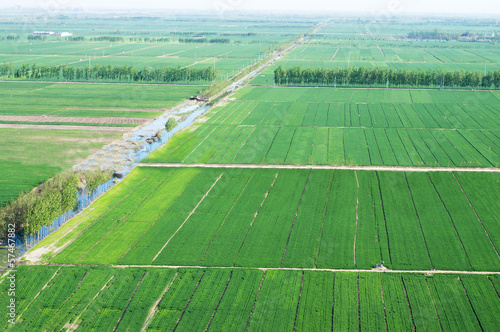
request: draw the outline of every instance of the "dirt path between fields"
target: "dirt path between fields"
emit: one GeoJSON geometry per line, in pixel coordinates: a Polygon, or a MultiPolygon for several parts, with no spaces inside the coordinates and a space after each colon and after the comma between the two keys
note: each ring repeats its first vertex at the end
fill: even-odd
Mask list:
{"type": "Polygon", "coordinates": [[[168,108],[162,109],[144,109],[124,108],[98,108],[78,107],[67,107],[64,109],[69,110],[79,110],[90,111],[94,110],[101,111],[116,111],[127,112],[131,111],[138,112],[158,112],[156,113],[162,112],[162,113],[169,110],[168,108]]]}
{"type": "Polygon", "coordinates": [[[145,167],[158,167],[173,168],[186,167],[209,168],[236,168],[259,169],[303,169],[332,170],[377,171],[389,171],[412,172],[479,172],[500,173],[500,168],[475,168],[453,167],[410,167],[388,166],[343,166],[321,165],[280,165],[239,164],[199,164],[177,163],[139,163],[138,166],[145,167]]]}
{"type": "MultiPolygon", "coordinates": [[[[345,87],[339,86],[322,86],[312,85],[308,86],[286,85],[271,85],[247,84],[246,87],[255,87],[259,88],[266,87],[270,87],[278,89],[280,88],[285,89],[293,88],[294,89],[345,89],[360,90],[364,89],[371,90],[386,90],[386,87],[361,87],[349,86],[345,87]]],[[[465,88],[454,88],[452,89],[448,88],[438,89],[428,87],[430,88],[392,88],[392,90],[399,90],[401,91],[406,90],[415,91],[413,90],[424,91],[490,91],[490,92],[499,90],[484,89],[478,90],[473,90],[465,88]]],[[[264,102],[261,100],[238,100],[238,102],[264,102]]],[[[285,101],[273,101],[276,102],[297,102],[293,100],[287,100],[285,101]]],[[[307,101],[304,103],[319,103],[316,101],[307,101]]],[[[336,101],[331,103],[337,103],[336,101]]],[[[303,61],[301,60],[295,60],[298,61],[303,61]]]]}
{"type": "Polygon", "coordinates": [[[95,131],[132,131],[135,127],[118,127],[96,126],[83,126],[61,125],[40,125],[18,124],[0,124],[0,129],[45,129],[49,130],[53,129],[66,130],[72,130],[95,131]]]}
{"type": "Polygon", "coordinates": [[[48,116],[26,116],[0,115],[0,121],[7,121],[40,122],[50,122],[73,123],[84,123],[107,124],[124,124],[139,125],[151,120],[151,118],[145,117],[78,117],[70,117],[48,116]]]}
{"type": "Polygon", "coordinates": [[[496,274],[500,275],[500,271],[467,271],[445,270],[393,270],[385,268],[361,269],[339,269],[317,268],[296,268],[274,267],[240,267],[230,266],[226,267],[222,266],[193,266],[171,265],[124,265],[102,264],[64,264],[42,263],[35,263],[29,265],[40,265],[63,266],[87,266],[91,267],[96,266],[103,266],[117,268],[166,268],[177,269],[181,268],[192,269],[247,269],[270,270],[302,271],[317,271],[340,272],[353,272],[390,273],[414,273],[431,275],[434,274],[466,274],[481,275],[496,274]]]}
{"type": "MultiPolygon", "coordinates": [[[[150,85],[173,86],[185,86],[202,87],[206,87],[209,85],[197,84],[193,84],[171,83],[146,83],[124,82],[105,82],[83,81],[71,81],[67,82],[63,81],[52,81],[30,80],[0,80],[0,83],[43,83],[48,84],[46,83],[53,84],[89,84],[112,85],[128,85],[145,86],[150,85]]],[[[7,76],[2,76],[5,77],[7,76]]]]}

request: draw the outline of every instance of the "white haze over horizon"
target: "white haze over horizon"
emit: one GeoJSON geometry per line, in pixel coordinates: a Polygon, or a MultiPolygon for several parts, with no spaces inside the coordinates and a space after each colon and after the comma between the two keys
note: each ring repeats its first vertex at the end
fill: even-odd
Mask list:
{"type": "Polygon", "coordinates": [[[330,12],[361,12],[374,16],[396,16],[402,14],[445,14],[500,15],[500,1],[496,0],[371,0],[305,0],[300,1],[294,0],[185,0],[181,1],[163,0],[0,0],[0,7],[20,6],[55,11],[78,7],[90,9],[95,8],[102,8],[118,10],[140,10],[157,9],[170,10],[185,9],[201,11],[210,11],[223,12],[252,10],[253,11],[291,11],[304,13],[309,12],[323,13],[330,12]]]}

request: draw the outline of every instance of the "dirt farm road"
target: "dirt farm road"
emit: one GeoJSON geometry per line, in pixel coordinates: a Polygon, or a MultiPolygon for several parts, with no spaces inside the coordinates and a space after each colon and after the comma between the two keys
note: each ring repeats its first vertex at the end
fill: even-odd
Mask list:
{"type": "Polygon", "coordinates": [[[464,274],[483,275],[500,274],[500,271],[466,271],[444,270],[393,270],[385,268],[376,268],[368,270],[366,269],[339,269],[317,268],[293,268],[271,267],[241,267],[229,266],[225,267],[217,266],[190,266],[168,265],[109,265],[105,264],[101,265],[97,264],[70,264],[36,263],[32,263],[28,265],[41,265],[64,266],[102,266],[118,268],[166,268],[177,269],[181,268],[194,269],[256,269],[265,271],[268,270],[304,271],[316,271],[339,272],[353,272],[390,273],[410,273],[425,274],[429,275],[434,274],[464,274]]]}
{"type": "Polygon", "coordinates": [[[388,171],[411,172],[479,172],[500,173],[500,168],[488,168],[444,167],[410,167],[388,166],[343,166],[321,165],[284,165],[276,164],[272,165],[248,164],[210,164],[176,163],[139,163],[138,166],[145,167],[156,167],[175,168],[186,167],[209,168],[232,168],[255,169],[299,169],[332,170],[343,170],[366,171],[388,171]]]}
{"type": "Polygon", "coordinates": [[[18,124],[0,124],[0,128],[3,129],[7,128],[8,129],[44,129],[49,130],[53,129],[66,130],[73,130],[94,131],[130,131],[134,129],[134,127],[118,127],[96,126],[83,126],[61,125],[40,125],[18,124]]]}

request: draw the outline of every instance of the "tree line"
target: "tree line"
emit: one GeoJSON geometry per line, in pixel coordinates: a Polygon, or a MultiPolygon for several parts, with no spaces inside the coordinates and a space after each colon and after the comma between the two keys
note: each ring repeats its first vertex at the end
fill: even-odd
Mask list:
{"type": "Polygon", "coordinates": [[[231,42],[231,40],[226,38],[214,38],[210,39],[204,38],[180,38],[178,39],[179,43],[209,43],[213,44],[214,43],[223,44],[227,44],[231,42]]]}
{"type": "Polygon", "coordinates": [[[210,66],[204,68],[188,67],[157,67],[159,68],[146,67],[139,69],[132,65],[128,66],[98,65],[75,66],[65,65],[52,66],[23,64],[20,68],[16,68],[11,64],[4,63],[0,68],[0,75],[6,76],[17,79],[44,79],[55,80],[78,81],[93,81],[100,80],[111,81],[144,82],[160,82],[164,83],[168,82],[201,81],[212,81],[216,79],[218,75],[218,70],[210,66]]]}
{"type": "Polygon", "coordinates": [[[299,85],[346,86],[355,85],[378,86],[400,86],[437,87],[469,87],[500,88],[500,71],[490,71],[485,75],[478,71],[461,70],[453,71],[436,70],[404,69],[355,67],[335,68],[309,68],[303,69],[299,66],[288,68],[284,68],[280,66],[274,70],[274,83],[280,85],[299,85]]]}
{"type": "Polygon", "coordinates": [[[108,181],[112,178],[112,171],[91,170],[93,171],[70,171],[58,174],[30,192],[23,194],[0,209],[0,238],[4,239],[7,235],[7,231],[8,225],[15,225],[15,233],[19,234],[32,235],[37,233],[42,227],[51,225],[53,221],[63,214],[76,208],[78,203],[78,192],[82,188],[86,188],[86,192],[90,193],[96,189],[99,185],[108,181]]]}

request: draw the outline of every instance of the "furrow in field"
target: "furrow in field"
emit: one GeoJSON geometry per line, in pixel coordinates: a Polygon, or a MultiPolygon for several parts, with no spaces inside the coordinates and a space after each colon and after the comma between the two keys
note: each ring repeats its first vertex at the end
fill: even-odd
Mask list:
{"type": "Polygon", "coordinates": [[[277,178],[279,173],[276,173],[276,174],[269,188],[265,194],[263,199],[258,209],[254,214],[254,216],[245,235],[245,237],[242,242],[234,260],[232,265],[234,266],[234,263],[238,257],[241,250],[244,244],[250,230],[253,224],[266,200],[271,190],[272,189],[277,178]]]}
{"type": "Polygon", "coordinates": [[[213,319],[216,314],[222,300],[226,292],[230,282],[233,275],[233,271],[231,271],[231,272],[225,286],[223,291],[215,308],[205,329],[206,332],[210,327],[211,323],[213,319]]]}
{"type": "Polygon", "coordinates": [[[176,279],[178,275],[178,272],[177,271],[171,280],[162,292],[160,297],[158,298],[150,309],[145,321],[141,329],[141,332],[146,331],[148,327],[149,324],[155,315],[161,303],[172,286],[176,279]]]}
{"type": "Polygon", "coordinates": [[[113,332],[116,331],[121,322],[122,322],[123,318],[125,315],[129,306],[133,299],[145,276],[147,272],[145,270],[142,275],[131,296],[117,323],[113,330],[113,332]]]}
{"type": "Polygon", "coordinates": [[[160,250],[153,259],[152,261],[153,263],[156,259],[161,253],[169,243],[174,236],[175,236],[188,220],[207,196],[212,189],[222,177],[223,173],[221,173],[214,183],[212,185],[210,188],[201,199],[190,213],[184,221],[171,236],[160,250]]]}
{"type": "Polygon", "coordinates": [[[244,331],[246,332],[247,331],[250,324],[251,319],[257,302],[266,274],[266,270],[264,270],[263,273],[256,296],[252,306],[252,308],[249,315],[246,326],[244,331]]]}
{"type": "Polygon", "coordinates": [[[205,274],[205,272],[204,270],[196,285],[189,299],[186,304],[177,321],[175,326],[172,331],[175,331],[179,325],[187,309],[201,282],[205,274]]]}

